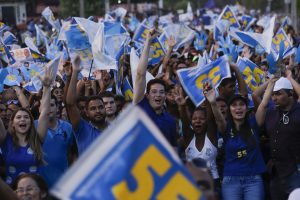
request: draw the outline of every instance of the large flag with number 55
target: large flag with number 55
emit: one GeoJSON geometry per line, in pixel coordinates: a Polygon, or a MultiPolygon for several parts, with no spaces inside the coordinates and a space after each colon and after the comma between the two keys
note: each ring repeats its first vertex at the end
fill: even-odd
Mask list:
{"type": "Polygon", "coordinates": [[[174,200],[178,199],[195,200],[203,200],[204,198],[180,161],[180,160],[175,152],[158,129],[143,111],[137,107],[128,107],[116,122],[96,140],[54,187],[51,192],[57,197],[61,199],[108,200],[134,200],[151,199],[174,200]]]}

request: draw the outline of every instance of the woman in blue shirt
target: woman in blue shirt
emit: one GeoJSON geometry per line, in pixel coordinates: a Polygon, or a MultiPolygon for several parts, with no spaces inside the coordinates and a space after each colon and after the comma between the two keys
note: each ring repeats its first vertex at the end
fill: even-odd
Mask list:
{"type": "Polygon", "coordinates": [[[45,75],[41,80],[43,87],[43,94],[39,119],[39,125],[35,130],[34,120],[29,110],[22,108],[19,109],[14,112],[10,119],[8,131],[5,130],[2,120],[0,118],[0,145],[5,163],[6,167],[6,183],[11,184],[16,177],[21,173],[38,173],[40,164],[43,164],[43,159],[42,142],[43,142],[47,132],[48,122],[48,117],[50,101],[50,84],[52,83],[51,74],[52,72],[46,70],[45,75]]]}
{"type": "Polygon", "coordinates": [[[264,190],[263,181],[261,175],[266,169],[262,154],[259,148],[259,129],[255,117],[248,116],[247,99],[240,95],[235,95],[230,98],[228,102],[229,110],[228,120],[226,121],[216,105],[216,95],[214,89],[207,89],[204,93],[211,105],[218,129],[224,138],[225,148],[224,176],[222,184],[222,194],[224,200],[264,200],[264,190]]]}

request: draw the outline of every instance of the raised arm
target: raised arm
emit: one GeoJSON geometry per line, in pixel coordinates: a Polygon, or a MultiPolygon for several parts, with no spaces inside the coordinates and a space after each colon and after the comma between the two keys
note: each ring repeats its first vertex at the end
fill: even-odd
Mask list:
{"type": "Polygon", "coordinates": [[[19,86],[14,86],[13,88],[15,91],[18,99],[22,107],[28,109],[30,108],[30,106],[29,102],[27,98],[24,94],[22,90],[19,86]]]}
{"type": "Polygon", "coordinates": [[[267,106],[272,94],[273,88],[277,79],[278,78],[272,77],[269,81],[267,88],[265,92],[262,100],[258,107],[255,115],[256,119],[258,125],[261,126],[264,124],[266,113],[267,106]]]}
{"type": "Polygon", "coordinates": [[[54,80],[55,76],[53,73],[52,67],[51,69],[46,68],[44,77],[39,77],[42,83],[43,87],[43,93],[41,101],[40,110],[40,114],[38,120],[38,122],[37,131],[41,142],[43,142],[45,138],[47,133],[49,120],[48,116],[50,109],[50,104],[51,92],[50,87],[54,80]]]}
{"type": "Polygon", "coordinates": [[[239,92],[242,96],[247,97],[248,93],[247,86],[243,78],[241,73],[238,68],[238,66],[234,63],[230,63],[230,67],[231,71],[233,71],[235,74],[238,84],[238,88],[239,92]]]}
{"type": "Polygon", "coordinates": [[[173,36],[171,35],[167,40],[168,49],[166,54],[163,60],[163,71],[167,70],[166,69],[166,67],[168,63],[171,56],[171,54],[175,45],[176,45],[176,42],[173,36]]]}
{"type": "Polygon", "coordinates": [[[80,73],[80,60],[79,56],[76,56],[76,58],[72,59],[72,74],[68,90],[67,94],[66,103],[68,115],[73,128],[76,131],[80,122],[80,117],[81,119],[79,108],[78,110],[77,103],[77,96],[76,87],[79,71],[80,73]]]}
{"type": "Polygon", "coordinates": [[[146,40],[144,44],[144,48],[139,61],[137,69],[136,79],[134,85],[133,103],[136,104],[137,104],[144,98],[144,94],[146,86],[146,76],[148,61],[149,53],[150,49],[150,45],[154,36],[154,31],[153,33],[152,31],[148,33],[147,36],[146,40]]]}
{"type": "Polygon", "coordinates": [[[217,105],[216,100],[216,96],[215,89],[208,86],[205,86],[206,89],[204,89],[204,94],[207,100],[210,104],[212,111],[213,115],[214,115],[217,126],[219,131],[223,134],[225,133],[227,124],[226,121],[223,116],[217,105]]]}
{"type": "Polygon", "coordinates": [[[298,82],[293,78],[291,70],[287,69],[286,72],[286,78],[290,81],[292,85],[294,90],[296,93],[298,97],[297,101],[300,102],[300,86],[298,82]]]}
{"type": "Polygon", "coordinates": [[[262,85],[258,86],[256,90],[252,93],[252,99],[254,103],[255,109],[256,111],[258,107],[262,100],[262,95],[263,97],[264,92],[266,89],[268,85],[269,81],[268,79],[267,81],[265,81],[262,85]]]}

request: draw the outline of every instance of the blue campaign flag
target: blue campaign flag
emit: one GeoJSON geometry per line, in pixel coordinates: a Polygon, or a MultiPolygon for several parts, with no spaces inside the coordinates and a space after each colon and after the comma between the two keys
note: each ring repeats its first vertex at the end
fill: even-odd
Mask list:
{"type": "Polygon", "coordinates": [[[47,7],[43,10],[42,15],[54,29],[58,32],[60,31],[60,27],[61,27],[60,23],[58,19],[55,19],[55,18],[51,9],[49,8],[51,7],[47,7]]]}
{"type": "Polygon", "coordinates": [[[146,39],[147,34],[150,32],[150,27],[147,27],[145,24],[145,19],[138,27],[135,32],[132,40],[135,42],[141,43],[143,44],[146,39]]]}
{"type": "Polygon", "coordinates": [[[104,35],[108,36],[109,35],[115,35],[124,34],[128,34],[127,30],[126,30],[122,24],[123,23],[117,22],[112,22],[104,21],[104,35]]]}
{"type": "Polygon", "coordinates": [[[298,65],[300,62],[300,45],[299,45],[296,50],[296,53],[295,60],[298,65]]]}
{"type": "Polygon", "coordinates": [[[6,77],[7,77],[8,73],[7,68],[3,68],[1,69],[0,70],[0,92],[2,92],[4,87],[4,84],[3,84],[6,77]]]}
{"type": "Polygon", "coordinates": [[[205,99],[204,95],[203,94],[203,84],[206,82],[210,82],[214,88],[218,87],[221,81],[225,78],[231,77],[231,73],[230,70],[227,56],[223,56],[212,62],[202,67],[198,66],[179,70],[177,70],[177,74],[181,83],[181,84],[188,95],[197,108],[205,99]]]}
{"type": "Polygon", "coordinates": [[[188,173],[175,152],[149,117],[138,107],[129,106],[107,130],[103,133],[98,138],[69,169],[52,189],[51,192],[54,196],[60,199],[70,199],[74,200],[85,199],[111,200],[154,199],[193,199],[200,200],[204,199],[191,177],[188,173]]]}
{"type": "Polygon", "coordinates": [[[65,32],[66,39],[67,43],[69,49],[78,50],[88,49],[92,47],[91,46],[88,38],[87,35],[84,30],[82,30],[80,26],[77,24],[71,24],[65,32]]]}
{"type": "Polygon", "coordinates": [[[237,66],[238,66],[241,73],[248,87],[248,91],[251,93],[255,91],[259,85],[261,85],[264,81],[264,72],[254,63],[250,60],[246,58],[243,58],[239,57],[237,62],[237,66]]]}
{"type": "Polygon", "coordinates": [[[271,51],[273,55],[276,59],[276,60],[280,58],[281,56],[282,58],[284,57],[289,53],[290,53],[292,48],[293,48],[292,44],[289,39],[284,30],[282,29],[280,29],[273,38],[272,41],[271,47],[271,51]]]}
{"type": "Polygon", "coordinates": [[[18,42],[17,37],[16,39],[15,35],[8,31],[6,31],[3,36],[3,43],[6,45],[10,45],[14,44],[18,42]]]}
{"type": "Polygon", "coordinates": [[[205,34],[202,30],[199,34],[198,31],[195,36],[194,45],[195,49],[199,51],[201,51],[205,49],[207,40],[208,38],[206,34],[206,32],[205,34]]]}
{"type": "Polygon", "coordinates": [[[166,54],[166,53],[158,37],[157,37],[152,40],[152,41],[150,49],[148,65],[152,65],[152,66],[157,64],[163,59],[166,54]]]}
{"type": "Polygon", "coordinates": [[[223,9],[223,10],[218,19],[218,20],[222,20],[221,19],[229,21],[229,22],[231,26],[231,27],[240,28],[240,25],[234,13],[228,5],[223,9]]]}
{"type": "Polygon", "coordinates": [[[0,22],[0,33],[3,31],[8,29],[8,26],[6,25],[2,22],[0,22]]]}
{"type": "Polygon", "coordinates": [[[249,30],[250,26],[256,21],[256,18],[253,17],[248,15],[243,15],[241,19],[242,23],[243,24],[241,24],[244,31],[245,31],[249,30]]]}
{"type": "Polygon", "coordinates": [[[5,68],[7,69],[8,74],[4,80],[4,82],[3,83],[8,86],[13,86],[20,85],[20,84],[23,80],[19,73],[19,72],[16,68],[10,67],[5,68]]]}
{"type": "Polygon", "coordinates": [[[5,59],[8,63],[8,64],[12,65],[16,63],[16,61],[10,52],[8,48],[4,43],[1,37],[0,40],[0,47],[4,48],[0,51],[4,51],[1,53],[5,56],[6,56],[7,59],[5,59]]]}
{"type": "Polygon", "coordinates": [[[227,20],[218,20],[215,25],[214,30],[214,39],[217,40],[221,37],[223,37],[224,32],[228,29],[229,23],[227,20]]]}
{"type": "Polygon", "coordinates": [[[289,24],[289,19],[290,21],[289,17],[286,16],[282,22],[280,28],[281,30],[281,28],[285,31],[287,31],[289,24]]]}
{"type": "Polygon", "coordinates": [[[124,81],[122,85],[122,93],[126,101],[132,101],[133,97],[133,88],[132,88],[128,79],[128,77],[125,77],[124,81]]]}

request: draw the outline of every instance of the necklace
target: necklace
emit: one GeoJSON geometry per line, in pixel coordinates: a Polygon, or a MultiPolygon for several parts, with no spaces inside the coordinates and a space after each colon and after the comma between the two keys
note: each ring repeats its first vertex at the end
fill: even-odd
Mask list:
{"type": "Polygon", "coordinates": [[[282,119],[284,125],[285,123],[285,125],[289,123],[289,117],[287,116],[289,113],[288,111],[285,115],[283,112],[283,116],[282,119]]]}

